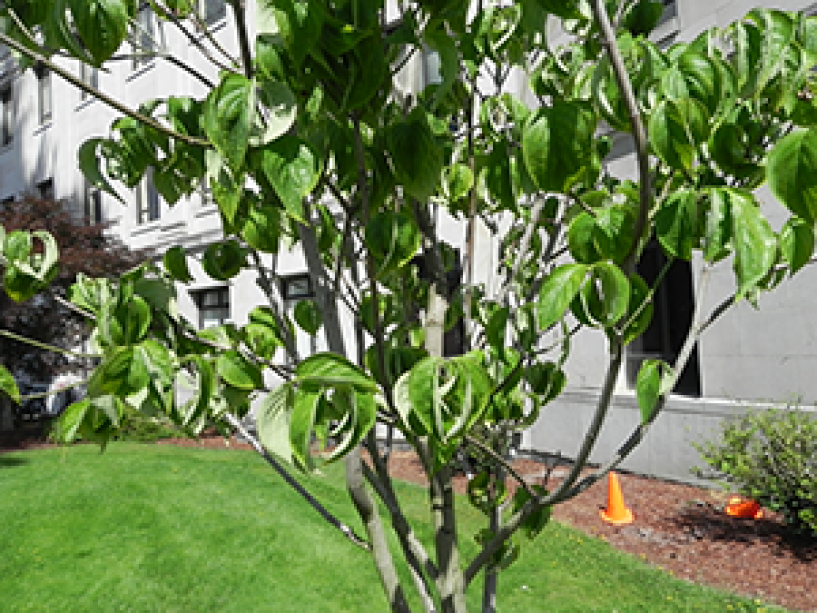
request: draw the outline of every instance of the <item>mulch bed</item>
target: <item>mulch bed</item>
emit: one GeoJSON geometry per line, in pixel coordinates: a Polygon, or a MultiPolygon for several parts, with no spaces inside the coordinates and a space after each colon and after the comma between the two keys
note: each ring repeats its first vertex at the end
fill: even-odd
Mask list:
{"type": "MultiPolygon", "coordinates": [[[[817,539],[788,535],[778,515],[767,512],[761,520],[734,519],[722,512],[728,496],[724,492],[624,473],[619,475],[624,500],[635,516],[634,523],[615,527],[602,521],[598,512],[606,505],[607,487],[606,480],[597,483],[579,496],[556,507],[554,517],[666,571],[679,578],[718,587],[781,605],[792,610],[817,612],[817,539]]],[[[392,454],[389,465],[394,477],[417,483],[425,483],[425,477],[419,462],[412,453],[399,451],[392,454]]],[[[42,437],[0,433],[0,453],[51,446],[42,437]]],[[[195,447],[251,449],[250,445],[231,440],[228,447],[222,438],[208,437],[198,441],[183,439],[167,439],[161,443],[195,447]]],[[[516,460],[514,469],[528,480],[534,481],[543,475],[542,465],[530,460],[516,460]]],[[[466,478],[457,476],[455,486],[460,493],[465,490],[466,478]]]]}

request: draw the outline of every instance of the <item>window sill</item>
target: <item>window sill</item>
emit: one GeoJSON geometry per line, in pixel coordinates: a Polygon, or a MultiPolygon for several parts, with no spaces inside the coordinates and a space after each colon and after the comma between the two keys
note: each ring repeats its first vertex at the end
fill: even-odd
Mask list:
{"type": "Polygon", "coordinates": [[[131,236],[137,236],[150,233],[151,232],[159,230],[161,221],[160,219],[156,219],[151,221],[140,223],[131,230],[131,236]]]}
{"type": "Polygon", "coordinates": [[[208,203],[200,206],[194,213],[195,217],[207,217],[218,213],[218,206],[214,203],[208,203]]]}

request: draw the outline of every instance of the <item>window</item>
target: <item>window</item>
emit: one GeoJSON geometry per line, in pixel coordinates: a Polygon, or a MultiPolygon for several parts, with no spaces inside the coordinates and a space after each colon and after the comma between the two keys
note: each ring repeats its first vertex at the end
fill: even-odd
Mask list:
{"type": "MultiPolygon", "coordinates": [[[[653,298],[653,318],[646,331],[629,345],[627,357],[627,381],[633,388],[642,362],[648,359],[660,359],[672,364],[678,356],[692,322],[694,306],[694,293],[690,262],[675,260],[669,267],[653,298]]],[[[649,285],[653,284],[667,263],[666,257],[656,241],[652,241],[645,249],[637,270],[649,285]]],[[[693,352],[673,391],[679,394],[695,397],[702,395],[697,348],[693,352]]]]}
{"type": "Polygon", "coordinates": [[[3,86],[0,90],[0,105],[3,105],[0,109],[0,146],[4,147],[10,145],[13,139],[14,125],[13,100],[12,91],[12,86],[10,83],[3,86]]]}
{"type": "Polygon", "coordinates": [[[83,206],[84,219],[87,224],[92,225],[98,224],[103,222],[102,205],[102,197],[101,190],[92,186],[86,182],[84,191],[83,206]]]}
{"type": "Polygon", "coordinates": [[[148,3],[142,3],[137,14],[134,36],[133,51],[133,68],[136,69],[151,62],[152,60],[152,52],[156,50],[157,46],[157,30],[156,19],[152,9],[148,3]]]}
{"type": "Polygon", "coordinates": [[[38,197],[45,200],[53,200],[55,195],[53,179],[49,178],[36,184],[36,189],[38,197]]]}
{"type": "Polygon", "coordinates": [[[137,219],[137,223],[142,224],[160,219],[160,201],[159,194],[154,185],[152,178],[153,171],[150,167],[136,189],[137,219]]]}
{"type": "Polygon", "coordinates": [[[281,286],[282,296],[285,301],[297,301],[304,298],[312,297],[314,293],[312,289],[311,279],[308,274],[300,274],[281,278],[281,286]]]}
{"type": "Polygon", "coordinates": [[[199,313],[199,328],[205,328],[223,325],[229,320],[230,312],[229,287],[219,287],[209,289],[196,291],[192,293],[193,298],[197,306],[199,313]]]}
{"type": "Polygon", "coordinates": [[[199,14],[204,22],[209,25],[211,25],[225,18],[226,16],[226,4],[225,0],[199,0],[199,14]]]}
{"type": "Polygon", "coordinates": [[[50,69],[41,64],[35,65],[35,73],[37,81],[38,99],[38,119],[40,124],[44,124],[52,119],[52,82],[50,69]]]}
{"type": "MultiPolygon", "coordinates": [[[[80,78],[82,82],[98,90],[99,74],[98,69],[83,62],[80,62],[80,78]]],[[[84,90],[80,90],[80,94],[81,100],[88,100],[91,96],[84,90]]]]}

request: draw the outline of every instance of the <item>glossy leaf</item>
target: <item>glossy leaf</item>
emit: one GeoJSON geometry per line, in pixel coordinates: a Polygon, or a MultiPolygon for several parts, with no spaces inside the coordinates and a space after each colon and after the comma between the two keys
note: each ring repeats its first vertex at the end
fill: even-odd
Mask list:
{"type": "Polygon", "coordinates": [[[211,91],[204,104],[203,125],[206,134],[234,171],[241,167],[248,148],[256,101],[256,86],[250,79],[235,73],[225,73],[219,85],[211,91]]]}
{"type": "Polygon", "coordinates": [[[225,241],[210,244],[205,250],[202,261],[202,267],[207,274],[214,279],[224,281],[228,280],[236,276],[246,264],[246,251],[234,240],[230,239],[225,241]]]}
{"type": "Polygon", "coordinates": [[[590,162],[592,155],[592,141],[596,123],[595,118],[585,105],[556,101],[552,106],[540,109],[536,114],[532,115],[524,129],[522,141],[523,158],[528,172],[539,189],[550,192],[565,193],[581,178],[590,162]]]}
{"type": "Polygon", "coordinates": [[[292,447],[290,440],[290,421],[294,405],[294,391],[292,386],[288,384],[282,384],[267,394],[264,398],[256,413],[256,424],[260,441],[268,451],[289,462],[293,462],[292,447]]]}
{"type": "Polygon", "coordinates": [[[14,402],[20,404],[20,393],[15,379],[4,366],[0,365],[0,390],[4,393],[14,402]]]}
{"type": "Polygon", "coordinates": [[[261,371],[259,367],[248,360],[237,351],[232,350],[223,353],[219,355],[216,361],[216,372],[228,385],[243,390],[253,390],[263,388],[263,379],[261,371]]]}
{"type": "Polygon", "coordinates": [[[323,163],[311,146],[306,142],[291,134],[287,134],[261,148],[261,167],[265,176],[288,212],[296,221],[306,223],[303,208],[303,199],[317,184],[323,169],[323,163]]]}
{"type": "Polygon", "coordinates": [[[670,256],[685,260],[690,260],[693,249],[697,248],[700,242],[698,199],[698,194],[691,190],[678,190],[661,203],[655,219],[657,237],[663,248],[670,256]]]}
{"type": "Polygon", "coordinates": [[[588,267],[582,264],[565,264],[554,269],[544,282],[537,301],[537,320],[540,330],[547,330],[563,316],[578,293],[585,281],[588,267]]]}
{"type": "Polygon", "coordinates": [[[72,2],[72,9],[73,24],[85,49],[90,53],[96,63],[100,64],[109,58],[121,45],[128,33],[129,4],[128,0],[82,0],[82,2],[72,2]]]}
{"type": "Polygon", "coordinates": [[[788,266],[792,276],[810,261],[815,249],[815,235],[813,226],[802,219],[797,217],[791,217],[784,225],[780,232],[779,244],[782,255],[788,266]]]}
{"type": "Polygon", "coordinates": [[[418,106],[406,119],[391,127],[387,134],[387,146],[396,179],[405,189],[408,194],[423,203],[436,191],[444,164],[442,149],[437,143],[425,112],[418,106]]]}
{"type": "Polygon", "coordinates": [[[785,137],[774,146],[768,155],[767,168],[768,181],[773,193],[794,214],[813,223],[817,218],[817,130],[808,130],[795,132],[785,137]]]}
{"type": "Polygon", "coordinates": [[[755,288],[767,274],[776,261],[777,255],[777,240],[768,222],[759,209],[759,205],[750,193],[730,189],[729,196],[733,226],[732,239],[735,252],[734,267],[738,285],[737,298],[742,297],[755,288]]]}
{"type": "Polygon", "coordinates": [[[419,229],[412,216],[402,212],[395,212],[386,210],[376,213],[365,227],[364,242],[377,263],[379,274],[401,267],[417,255],[420,249],[422,237],[419,229]]]}
{"type": "Polygon", "coordinates": [[[187,264],[186,252],[182,246],[173,246],[165,252],[162,259],[165,270],[173,279],[182,283],[188,283],[194,279],[189,271],[187,264]]]}
{"type": "Polygon", "coordinates": [[[317,415],[319,403],[323,395],[324,391],[307,390],[303,388],[297,388],[294,393],[294,399],[292,412],[290,416],[289,431],[289,439],[294,463],[303,470],[308,471],[312,470],[314,466],[309,450],[311,442],[311,437],[317,415]]]}
{"type": "Polygon", "coordinates": [[[299,301],[294,308],[294,318],[299,327],[309,335],[314,336],[320,328],[322,324],[322,315],[319,307],[314,300],[305,299],[299,301]]]}
{"type": "Polygon", "coordinates": [[[332,353],[318,353],[308,357],[298,364],[295,370],[296,379],[300,384],[315,386],[349,385],[361,392],[375,392],[378,388],[377,384],[361,370],[343,357],[332,353]]]}

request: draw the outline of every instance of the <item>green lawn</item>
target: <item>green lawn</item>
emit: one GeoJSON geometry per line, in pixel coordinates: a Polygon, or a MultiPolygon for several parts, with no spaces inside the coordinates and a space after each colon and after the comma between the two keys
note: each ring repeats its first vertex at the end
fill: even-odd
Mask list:
{"type": "MultiPolygon", "coordinates": [[[[3,612],[124,611],[358,612],[387,610],[367,554],[348,544],[285,486],[260,458],[251,453],[118,443],[101,455],[95,447],[85,446],[0,455],[0,608],[3,612]]],[[[573,611],[757,611],[763,609],[749,600],[684,583],[617,551],[605,543],[554,523],[534,542],[525,544],[520,560],[500,577],[500,611],[507,612],[573,611]]],[[[333,467],[325,477],[309,477],[309,487],[348,523],[358,526],[342,485],[342,471],[333,467]]],[[[407,485],[400,487],[409,516],[426,519],[425,494],[421,488],[407,485]]],[[[481,525],[479,515],[464,504],[463,540],[467,555],[473,555],[472,535],[481,525]]],[[[481,586],[475,584],[469,595],[470,607],[477,612],[481,586]]],[[[419,532],[424,539],[431,533],[427,522],[419,532]]]]}

